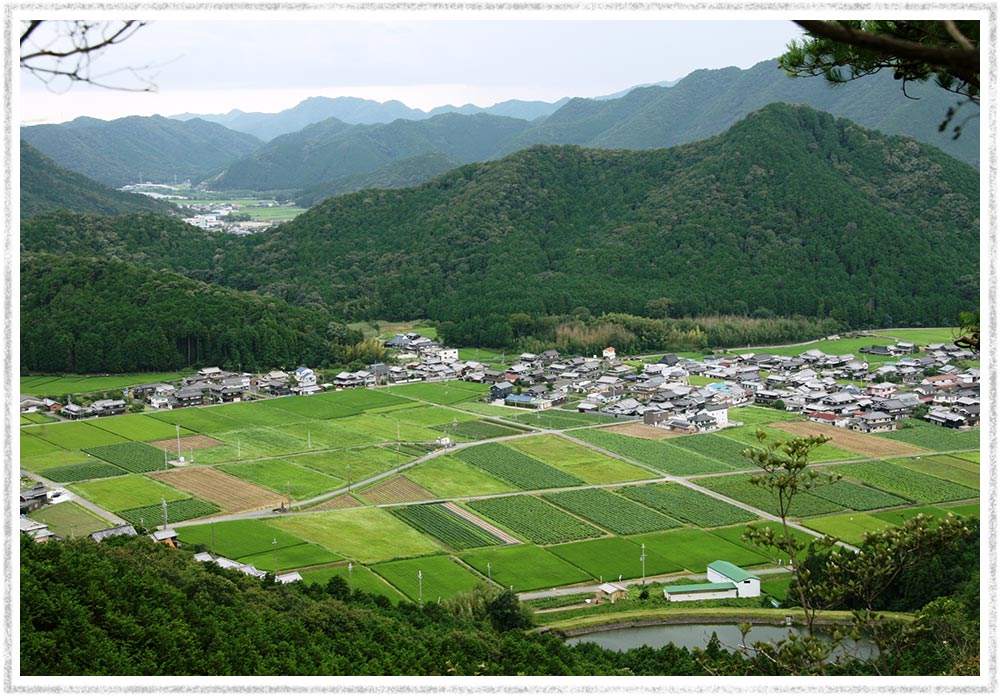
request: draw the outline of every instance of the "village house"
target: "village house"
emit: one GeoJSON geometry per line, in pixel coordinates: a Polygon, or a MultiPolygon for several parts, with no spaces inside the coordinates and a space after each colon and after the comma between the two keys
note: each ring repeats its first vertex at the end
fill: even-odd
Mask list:
{"type": "Polygon", "coordinates": [[[104,416],[119,415],[124,413],[126,409],[126,404],[124,400],[111,399],[97,400],[91,404],[91,411],[93,416],[104,416]]]}

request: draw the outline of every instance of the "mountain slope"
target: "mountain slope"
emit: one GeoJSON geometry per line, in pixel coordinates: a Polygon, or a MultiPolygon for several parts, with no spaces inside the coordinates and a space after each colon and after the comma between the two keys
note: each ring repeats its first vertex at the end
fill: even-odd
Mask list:
{"type": "Polygon", "coordinates": [[[80,234],[70,222],[59,226],[33,220],[34,233],[21,235],[25,244],[103,255],[118,247],[159,267],[169,265],[218,283],[331,310],[336,316],[392,319],[419,316],[454,322],[504,323],[512,313],[567,314],[582,306],[592,313],[619,312],[642,314],[650,300],[669,297],[673,316],[763,312],[835,319],[846,327],[947,324],[978,300],[979,242],[979,176],[971,167],[911,139],[884,135],[803,106],[774,104],[752,114],[719,137],[666,150],[587,150],[572,146],[536,146],[499,161],[465,165],[419,187],[393,191],[368,190],[328,200],[265,235],[228,240],[215,251],[191,250],[174,235],[150,252],[151,245],[114,237],[125,221],[110,219],[92,233],[80,234]]]}
{"type": "Polygon", "coordinates": [[[109,186],[118,187],[141,179],[162,182],[190,179],[198,180],[256,149],[261,143],[252,136],[227,129],[222,126],[197,119],[183,122],[158,116],[148,117],[132,116],[110,121],[82,117],[65,124],[21,127],[21,138],[64,167],[109,186]]]}
{"type": "Polygon", "coordinates": [[[498,154],[509,154],[532,144],[577,144],[582,146],[639,149],[671,146],[699,140],[719,134],[744,116],[773,102],[801,103],[885,133],[907,135],[934,146],[974,166],[978,166],[979,150],[978,128],[971,128],[957,141],[936,129],[957,98],[932,84],[908,86],[906,95],[887,72],[834,87],[819,78],[789,78],[772,59],[746,69],[697,70],[669,88],[654,86],[633,90],[620,99],[606,101],[574,99],[544,121],[508,142],[498,154]]]}
{"type": "Polygon", "coordinates": [[[464,163],[488,159],[501,145],[530,125],[527,121],[483,114],[470,115],[445,114],[423,121],[398,120],[388,124],[351,126],[335,119],[328,119],[295,133],[278,137],[249,156],[235,162],[211,184],[219,190],[249,189],[268,190],[311,187],[340,177],[368,173],[395,161],[432,151],[464,163]]]}
{"type": "Polygon", "coordinates": [[[20,145],[20,217],[24,218],[52,210],[67,210],[104,215],[115,215],[145,211],[167,214],[176,209],[171,203],[142,195],[118,191],[62,167],[23,141],[20,145]]]}

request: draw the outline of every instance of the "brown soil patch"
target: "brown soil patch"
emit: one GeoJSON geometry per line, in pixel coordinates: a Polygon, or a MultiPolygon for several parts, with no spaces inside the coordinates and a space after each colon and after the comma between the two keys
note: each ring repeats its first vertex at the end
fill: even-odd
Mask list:
{"type": "Polygon", "coordinates": [[[921,454],[928,451],[911,444],[810,421],[782,421],[769,424],[769,426],[799,436],[825,435],[832,438],[830,444],[838,448],[875,458],[896,455],[921,454]]]}
{"type": "Polygon", "coordinates": [[[395,476],[365,489],[361,496],[375,504],[383,504],[405,502],[413,502],[437,499],[437,495],[408,479],[402,476],[395,476]]]}
{"type": "MultiPolygon", "coordinates": [[[[227,444],[211,437],[199,434],[180,438],[182,453],[192,449],[203,449],[220,446],[227,444]]],[[[177,447],[177,438],[161,440],[147,443],[152,446],[168,452],[176,453],[177,447]]]]}
{"type": "Polygon", "coordinates": [[[630,422],[601,429],[606,431],[639,438],[657,440],[665,439],[677,436],[681,434],[666,429],[640,423],[630,422]]]}
{"type": "Polygon", "coordinates": [[[309,508],[310,511],[347,509],[348,508],[360,507],[364,505],[350,494],[342,494],[313,507],[309,508]]]}
{"type": "Polygon", "coordinates": [[[150,475],[176,488],[190,493],[196,497],[216,504],[226,513],[239,512],[277,507],[285,500],[282,495],[242,480],[236,477],[211,468],[196,468],[187,470],[178,469],[171,471],[152,473],[150,475]]]}
{"type": "Polygon", "coordinates": [[[443,507],[453,512],[472,524],[478,527],[509,544],[518,544],[522,541],[482,519],[471,512],[462,508],[453,502],[443,503],[443,507]]]}

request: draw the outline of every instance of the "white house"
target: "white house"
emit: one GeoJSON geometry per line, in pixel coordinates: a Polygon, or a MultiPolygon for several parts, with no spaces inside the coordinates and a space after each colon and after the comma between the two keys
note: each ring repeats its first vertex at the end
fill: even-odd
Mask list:
{"type": "Polygon", "coordinates": [[[760,578],[727,561],[717,560],[707,565],[707,576],[709,581],[713,583],[731,582],[735,585],[738,597],[760,597],[760,578]]]}
{"type": "Polygon", "coordinates": [[[734,598],[738,596],[736,587],[730,582],[690,584],[669,586],[664,587],[664,598],[671,602],[734,598]]]}

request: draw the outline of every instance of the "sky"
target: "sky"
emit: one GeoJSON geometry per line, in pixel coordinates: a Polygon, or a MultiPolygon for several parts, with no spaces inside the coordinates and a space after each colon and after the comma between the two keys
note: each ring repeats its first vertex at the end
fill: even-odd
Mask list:
{"type": "Polygon", "coordinates": [[[81,84],[48,86],[21,70],[18,115],[22,125],[65,122],[81,115],[108,120],[130,115],[216,114],[235,110],[273,112],[286,109],[311,96],[351,96],[383,101],[396,99],[411,107],[427,110],[443,104],[488,106],[509,99],[555,101],[563,97],[592,97],[615,93],[636,85],[676,80],[699,68],[748,67],[779,55],[801,32],[790,20],[742,11],[738,20],[702,12],[692,15],[650,11],[580,12],[544,10],[522,11],[381,11],[336,14],[292,12],[274,14],[194,11],[144,14],[154,20],[126,41],[105,51],[91,65],[92,74],[116,86],[137,89],[154,83],[154,93],[94,88],[81,84]]]}

